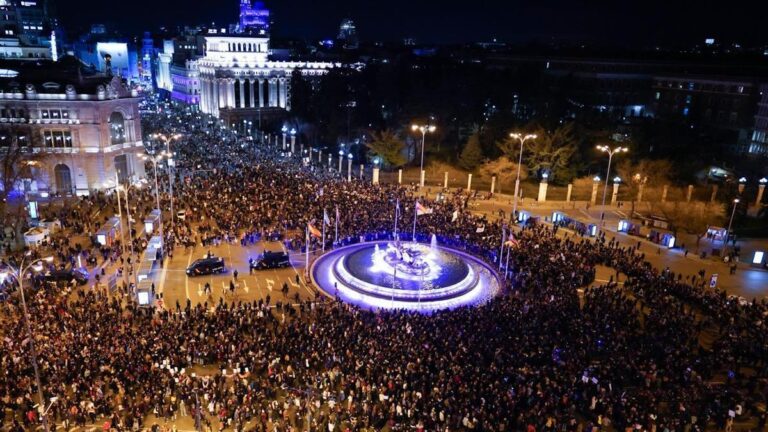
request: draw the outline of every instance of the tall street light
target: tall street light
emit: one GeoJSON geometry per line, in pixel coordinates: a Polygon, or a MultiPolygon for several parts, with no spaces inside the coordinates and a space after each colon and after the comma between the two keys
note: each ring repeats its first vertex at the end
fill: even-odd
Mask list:
{"type": "Polygon", "coordinates": [[[22,259],[18,268],[13,267],[10,263],[5,263],[13,277],[17,280],[21,296],[23,312],[27,337],[29,341],[31,360],[35,376],[35,382],[39,400],[38,411],[41,417],[42,424],[45,432],[50,432],[47,417],[47,411],[45,408],[45,400],[40,377],[35,340],[33,334],[26,302],[23,284],[23,276],[29,270],[42,265],[43,262],[51,263],[54,257],[48,257],[36,260],[24,267],[24,261],[30,253],[28,251],[22,259]]]}
{"type": "Polygon", "coordinates": [[[172,157],[173,153],[171,149],[171,142],[179,139],[183,136],[179,133],[168,136],[161,134],[155,134],[152,136],[166,144],[166,149],[169,155],[168,165],[169,169],[169,190],[170,196],[171,218],[171,227],[174,228],[175,224],[174,199],[174,189],[173,189],[175,177],[173,171],[173,167],[174,163],[172,157]]]}
{"type": "Polygon", "coordinates": [[[139,156],[144,160],[148,160],[153,163],[156,201],[157,208],[160,213],[160,236],[164,244],[164,235],[163,222],[162,209],[160,205],[159,191],[158,178],[158,162],[160,162],[164,159],[171,156],[165,151],[158,154],[150,156],[151,155],[140,154],[139,156]]]}
{"type": "Polygon", "coordinates": [[[422,133],[421,151],[420,174],[420,187],[424,188],[425,178],[425,174],[423,169],[424,163],[424,158],[425,138],[427,133],[434,133],[436,130],[436,126],[432,125],[426,125],[412,124],[411,129],[415,132],[417,131],[422,133]]]}
{"type": "Polygon", "coordinates": [[[739,198],[735,198],[733,201],[733,208],[731,214],[727,231],[724,243],[724,257],[727,253],[728,247],[728,242],[730,238],[731,228],[732,230],[732,225],[735,214],[736,209],[740,200],[739,198]]]}
{"type": "Polygon", "coordinates": [[[601,222],[604,220],[605,210],[605,203],[608,184],[608,180],[610,177],[610,172],[613,154],[618,154],[624,152],[628,152],[628,148],[624,147],[616,147],[612,149],[606,145],[599,145],[595,147],[598,150],[608,154],[609,158],[607,169],[606,178],[602,199],[601,222]]]}
{"type": "Polygon", "coordinates": [[[528,140],[536,139],[538,135],[534,134],[529,134],[523,135],[520,133],[510,133],[510,138],[520,141],[520,148],[519,159],[517,169],[517,173],[514,192],[514,196],[512,218],[514,218],[516,224],[517,218],[517,210],[519,193],[521,168],[523,151],[524,143],[528,140]]]}

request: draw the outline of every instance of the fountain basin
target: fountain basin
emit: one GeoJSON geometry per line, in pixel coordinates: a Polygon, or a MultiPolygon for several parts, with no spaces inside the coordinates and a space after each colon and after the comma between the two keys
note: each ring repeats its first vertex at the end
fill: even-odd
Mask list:
{"type": "Polygon", "coordinates": [[[404,309],[428,312],[436,310],[484,303],[500,292],[501,284],[497,274],[485,263],[473,256],[460,251],[440,246],[410,243],[402,244],[382,241],[351,245],[331,251],[317,259],[312,266],[310,274],[313,281],[325,294],[368,309],[404,309]]]}

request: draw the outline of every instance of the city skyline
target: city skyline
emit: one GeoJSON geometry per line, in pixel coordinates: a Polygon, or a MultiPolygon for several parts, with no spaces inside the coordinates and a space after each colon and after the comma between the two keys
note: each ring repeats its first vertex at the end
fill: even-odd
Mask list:
{"type": "MultiPolygon", "coordinates": [[[[761,46],[767,42],[763,35],[753,30],[760,26],[760,17],[768,14],[768,4],[756,5],[742,1],[725,6],[711,1],[701,2],[694,6],[683,4],[669,4],[656,0],[632,6],[601,1],[568,2],[556,0],[535,4],[515,4],[499,1],[483,1],[474,9],[468,12],[466,3],[453,0],[442,2],[431,0],[412,4],[397,0],[368,4],[344,0],[322,8],[307,0],[267,1],[266,6],[272,11],[275,36],[308,39],[326,39],[335,37],[342,19],[351,18],[357,25],[362,41],[397,41],[407,37],[423,43],[453,43],[487,41],[496,38],[500,41],[518,43],[562,41],[645,47],[660,45],[691,45],[710,37],[722,42],[761,46]],[[749,5],[751,13],[743,14],[749,5]]],[[[214,23],[223,26],[237,22],[237,1],[225,2],[215,6],[200,0],[156,3],[145,0],[137,0],[130,9],[114,8],[111,4],[92,0],[58,0],[57,9],[64,27],[81,28],[95,22],[102,22],[126,32],[152,31],[162,26],[170,27],[214,23]]]]}

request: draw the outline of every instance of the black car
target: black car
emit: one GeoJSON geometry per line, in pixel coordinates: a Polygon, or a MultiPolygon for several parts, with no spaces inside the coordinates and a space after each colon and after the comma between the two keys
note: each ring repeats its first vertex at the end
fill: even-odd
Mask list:
{"type": "Polygon", "coordinates": [[[69,284],[74,282],[81,286],[87,284],[89,277],[86,271],[79,269],[72,269],[68,270],[49,270],[44,273],[44,279],[46,283],[57,285],[60,284],[69,284]]]}
{"type": "Polygon", "coordinates": [[[198,259],[191,264],[186,270],[186,274],[189,276],[198,276],[222,273],[226,271],[225,266],[224,259],[220,257],[210,257],[208,258],[198,259]]]}
{"type": "Polygon", "coordinates": [[[254,259],[250,259],[249,262],[250,268],[258,270],[280,268],[285,268],[291,266],[289,255],[284,252],[275,252],[265,251],[254,259]]]}

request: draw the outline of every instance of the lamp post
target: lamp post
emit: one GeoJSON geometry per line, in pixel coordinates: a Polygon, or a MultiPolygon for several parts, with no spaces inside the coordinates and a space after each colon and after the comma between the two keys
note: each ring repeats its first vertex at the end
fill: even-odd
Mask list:
{"type": "Polygon", "coordinates": [[[601,217],[600,216],[601,223],[604,219],[605,211],[605,202],[608,184],[610,177],[610,172],[612,160],[614,154],[618,154],[624,152],[628,152],[628,149],[625,147],[616,147],[612,149],[606,145],[601,146],[596,146],[597,150],[601,151],[608,154],[609,158],[606,175],[606,179],[602,198],[602,202],[601,217]]]}
{"type": "Polygon", "coordinates": [[[739,198],[735,198],[733,201],[733,206],[730,218],[726,235],[724,242],[723,249],[724,247],[724,256],[727,252],[728,248],[728,242],[730,238],[731,228],[732,230],[732,225],[735,214],[736,209],[740,200],[739,198]]]}
{"type": "Polygon", "coordinates": [[[175,178],[173,170],[174,162],[172,158],[171,141],[178,140],[183,136],[180,134],[174,134],[169,137],[163,134],[155,134],[155,136],[166,144],[166,149],[168,153],[169,183],[171,218],[171,225],[172,231],[175,226],[174,197],[174,186],[175,178]]]}
{"type": "Polygon", "coordinates": [[[425,138],[427,133],[432,133],[436,131],[436,126],[432,125],[426,125],[412,124],[411,129],[415,132],[417,131],[422,133],[421,151],[420,174],[420,187],[424,187],[425,180],[424,165],[424,158],[425,138]]]}
{"type": "Polygon", "coordinates": [[[160,235],[164,242],[164,233],[163,224],[162,209],[160,205],[159,191],[158,178],[158,162],[162,161],[165,158],[169,157],[169,154],[165,152],[161,152],[160,154],[150,156],[148,155],[139,155],[142,159],[151,161],[153,163],[155,175],[154,176],[155,188],[156,202],[157,208],[160,212],[160,235]]]}
{"type": "Polygon", "coordinates": [[[38,407],[38,411],[40,415],[44,431],[49,432],[50,430],[47,418],[47,409],[45,409],[45,402],[37,358],[37,352],[26,302],[23,284],[23,276],[28,270],[32,269],[37,265],[41,265],[44,261],[50,263],[53,261],[53,257],[48,257],[36,260],[24,267],[24,261],[29,254],[29,251],[22,259],[18,268],[14,267],[8,263],[6,264],[12,274],[18,282],[22,303],[22,308],[25,324],[25,328],[29,342],[31,360],[34,372],[39,402],[38,407]]]}
{"type": "Polygon", "coordinates": [[[282,150],[284,151],[286,148],[286,139],[288,130],[287,126],[283,125],[282,129],[281,127],[282,135],[282,150]]]}
{"type": "Polygon", "coordinates": [[[520,133],[510,133],[510,138],[520,141],[520,148],[519,159],[517,169],[516,179],[514,193],[513,206],[513,210],[511,216],[514,220],[515,224],[517,220],[516,215],[517,211],[520,183],[520,179],[522,159],[524,143],[528,140],[534,139],[538,138],[536,134],[528,134],[524,135],[520,133]]]}
{"type": "Polygon", "coordinates": [[[348,166],[347,181],[350,182],[351,182],[351,172],[353,156],[351,152],[347,155],[348,161],[348,166]]]}

